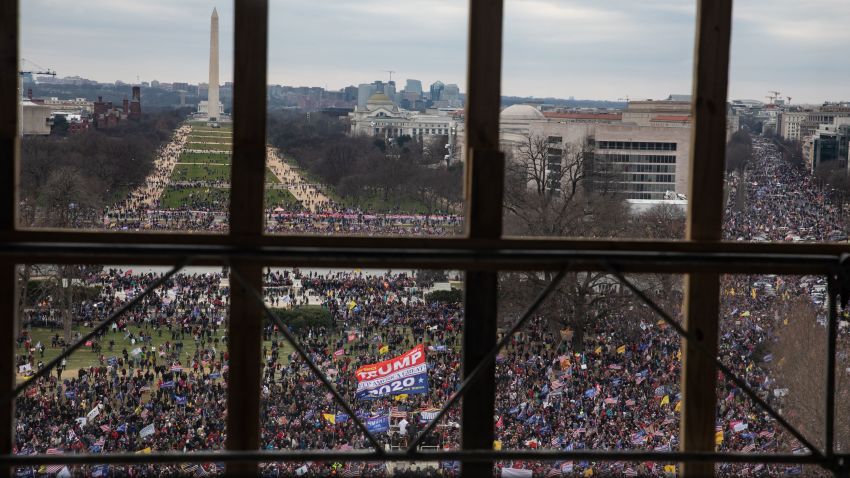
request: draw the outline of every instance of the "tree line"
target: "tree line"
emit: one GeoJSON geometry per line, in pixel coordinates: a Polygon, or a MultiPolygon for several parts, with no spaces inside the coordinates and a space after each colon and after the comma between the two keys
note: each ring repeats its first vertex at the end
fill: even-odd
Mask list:
{"type": "Polygon", "coordinates": [[[461,209],[463,189],[463,166],[458,162],[446,166],[444,162],[446,136],[426,141],[416,141],[409,136],[386,139],[347,135],[347,123],[337,118],[319,114],[308,115],[302,112],[278,111],[270,113],[268,121],[268,141],[310,175],[331,188],[346,206],[370,203],[370,212],[458,213],[461,209]]]}
{"type": "Polygon", "coordinates": [[[170,110],[157,113],[146,113],[139,122],[124,121],[112,129],[93,129],[74,135],[25,136],[21,142],[20,183],[21,221],[25,226],[78,227],[89,226],[99,219],[104,207],[118,201],[130,190],[143,182],[152,169],[158,148],[169,140],[174,130],[185,117],[185,111],[170,110]]]}

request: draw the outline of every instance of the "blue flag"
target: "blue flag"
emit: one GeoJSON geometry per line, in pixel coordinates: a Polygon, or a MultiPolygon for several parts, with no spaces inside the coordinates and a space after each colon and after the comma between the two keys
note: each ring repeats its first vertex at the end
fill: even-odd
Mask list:
{"type": "Polygon", "coordinates": [[[389,415],[380,415],[382,416],[372,417],[368,418],[366,422],[367,430],[371,433],[378,433],[387,432],[389,429],[389,415]]]}

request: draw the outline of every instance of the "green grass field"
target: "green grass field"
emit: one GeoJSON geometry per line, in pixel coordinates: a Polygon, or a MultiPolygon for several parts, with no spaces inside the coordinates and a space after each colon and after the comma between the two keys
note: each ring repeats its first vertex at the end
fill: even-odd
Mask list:
{"type": "Polygon", "coordinates": [[[266,189],[265,194],[265,204],[267,208],[271,208],[282,207],[289,210],[299,207],[300,203],[288,190],[274,189],[266,189]]]}
{"type": "Polygon", "coordinates": [[[232,151],[232,144],[219,144],[197,143],[186,143],[185,149],[195,150],[224,151],[232,151]]]}
{"type": "Polygon", "coordinates": [[[223,210],[227,209],[229,202],[229,190],[218,188],[179,188],[167,187],[161,197],[161,205],[167,209],[175,209],[184,207],[201,206],[207,207],[212,206],[217,206],[223,210]]]}
{"type": "Polygon", "coordinates": [[[187,139],[187,143],[224,143],[231,144],[232,140],[231,136],[202,136],[190,135],[187,139]]]}
{"type": "Polygon", "coordinates": [[[229,154],[207,153],[199,153],[183,152],[177,161],[180,163],[198,163],[221,164],[230,164],[231,157],[229,154]]]}
{"type": "Polygon", "coordinates": [[[209,182],[216,181],[229,182],[230,178],[230,166],[213,164],[208,165],[196,164],[177,164],[172,172],[171,181],[174,182],[197,181],[205,181],[209,182]]]}
{"type": "Polygon", "coordinates": [[[218,128],[214,128],[207,126],[207,121],[189,121],[188,124],[192,126],[193,131],[210,131],[215,132],[228,131],[232,131],[233,126],[232,123],[220,123],[218,128]]]}
{"type": "MultiPolygon", "coordinates": [[[[185,207],[205,207],[216,206],[225,211],[229,204],[229,189],[221,188],[176,188],[168,187],[163,193],[161,200],[162,206],[167,209],[175,209],[185,207]]],[[[289,209],[297,209],[300,203],[288,190],[281,190],[265,189],[265,201],[266,207],[281,207],[289,209]]]]}
{"type": "MultiPolygon", "coordinates": [[[[89,347],[82,347],[68,357],[66,369],[63,373],[63,378],[76,377],[78,369],[96,365],[99,365],[99,355],[94,353],[89,347]]],[[[142,345],[131,345],[123,333],[109,331],[101,342],[102,347],[101,354],[107,357],[115,356],[120,357],[124,348],[129,352],[134,348],[142,345]],[[111,353],[108,349],[109,340],[115,340],[115,345],[111,353]]],[[[34,343],[40,341],[46,346],[43,359],[36,353],[36,361],[40,360],[45,364],[60,354],[61,348],[51,349],[49,346],[51,342],[51,337],[57,333],[62,337],[62,332],[60,328],[53,330],[46,328],[31,328],[30,333],[34,343]]],[[[141,327],[131,326],[127,328],[136,335],[142,330],[152,335],[152,344],[157,347],[167,341],[173,342],[167,329],[163,330],[160,337],[154,328],[145,329],[141,327]]],[[[183,341],[184,346],[181,361],[186,366],[186,354],[193,355],[196,349],[195,343],[191,336],[185,335],[183,341]]],[[[294,349],[284,339],[282,358],[284,363],[288,362],[288,356],[294,349]]],[[[220,345],[225,337],[225,328],[219,327],[218,334],[220,345]]],[[[73,329],[84,334],[90,331],[90,328],[77,327],[73,329]]],[[[24,353],[23,348],[15,348],[16,355],[24,353]]],[[[226,344],[218,346],[217,350],[226,350],[226,344]]],[[[267,341],[263,343],[270,348],[271,341],[267,341]]]]}

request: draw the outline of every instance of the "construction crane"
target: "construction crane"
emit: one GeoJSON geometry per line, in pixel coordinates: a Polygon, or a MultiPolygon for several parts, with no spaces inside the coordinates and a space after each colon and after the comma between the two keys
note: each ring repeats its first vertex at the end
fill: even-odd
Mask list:
{"type": "Polygon", "coordinates": [[[44,68],[33,62],[25,59],[26,58],[21,58],[21,62],[28,62],[37,69],[33,70],[29,70],[25,71],[23,70],[19,71],[19,75],[22,77],[29,74],[30,75],[40,74],[41,75],[47,75],[55,77],[56,75],[55,70],[44,68]]]}
{"type": "Polygon", "coordinates": [[[787,98],[786,96],[789,106],[791,103],[792,97],[788,96],[787,98]]]}
{"type": "Polygon", "coordinates": [[[389,81],[392,82],[392,75],[397,72],[393,70],[381,70],[388,73],[389,75],[389,81]]]}
{"type": "Polygon", "coordinates": [[[780,98],[782,94],[778,91],[770,91],[770,90],[767,92],[771,94],[765,97],[770,100],[771,100],[770,103],[775,105],[780,98]]]}

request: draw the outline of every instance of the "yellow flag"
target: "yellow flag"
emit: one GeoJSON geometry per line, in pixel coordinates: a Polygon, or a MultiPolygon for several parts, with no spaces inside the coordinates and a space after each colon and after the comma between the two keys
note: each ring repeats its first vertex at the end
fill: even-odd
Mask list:
{"type": "Polygon", "coordinates": [[[680,412],[681,408],[681,401],[678,401],[675,406],[674,408],[675,412],[680,412]]]}
{"type": "Polygon", "coordinates": [[[626,346],[624,345],[621,346],[617,348],[617,353],[620,354],[624,354],[626,350],[626,346]]]}
{"type": "Polygon", "coordinates": [[[600,347],[599,345],[597,348],[596,346],[595,353],[599,354],[600,352],[601,354],[602,349],[601,345],[600,347]]]}
{"type": "Polygon", "coordinates": [[[401,394],[394,396],[394,400],[398,401],[402,401],[407,399],[408,398],[408,394],[401,394]]]}
{"type": "Polygon", "coordinates": [[[718,445],[723,443],[724,439],[724,435],[723,431],[717,431],[715,435],[715,443],[718,445]]]}
{"type": "Polygon", "coordinates": [[[676,465],[670,464],[668,465],[664,465],[664,472],[667,473],[675,473],[676,471],[676,465]]]}
{"type": "Polygon", "coordinates": [[[380,354],[385,354],[389,352],[389,346],[387,345],[385,345],[378,349],[380,354]]]}
{"type": "Polygon", "coordinates": [[[735,296],[735,290],[734,288],[730,288],[730,294],[731,296],[735,296]]]}
{"type": "Polygon", "coordinates": [[[592,468],[588,468],[584,473],[584,477],[591,477],[595,474],[594,473],[592,468]]]}
{"type": "Polygon", "coordinates": [[[349,310],[353,309],[356,305],[356,301],[355,303],[352,299],[347,305],[349,310]]]}
{"type": "Polygon", "coordinates": [[[323,414],[323,416],[326,420],[332,424],[335,424],[335,414],[323,414]]]}
{"type": "Polygon", "coordinates": [[[670,399],[669,396],[670,395],[665,395],[661,401],[660,404],[662,406],[669,404],[670,399]]]}
{"type": "Polygon", "coordinates": [[[755,288],[752,288],[751,291],[751,295],[753,299],[756,299],[757,297],[757,293],[755,288]]]}
{"type": "Polygon", "coordinates": [[[493,449],[496,451],[501,451],[502,449],[502,442],[499,440],[494,440],[493,445],[493,449]]]}
{"type": "Polygon", "coordinates": [[[146,447],[146,448],[136,451],[136,454],[151,454],[152,451],[150,447],[146,447]]]}

